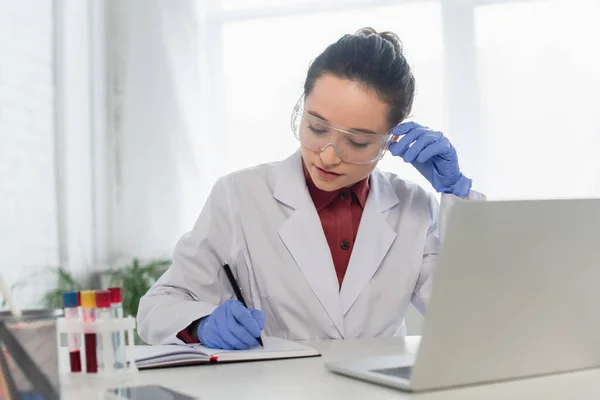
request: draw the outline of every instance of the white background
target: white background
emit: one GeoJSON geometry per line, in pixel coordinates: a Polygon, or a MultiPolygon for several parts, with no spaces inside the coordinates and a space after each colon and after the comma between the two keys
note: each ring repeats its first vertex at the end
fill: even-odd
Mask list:
{"type": "MultiPolygon", "coordinates": [[[[349,0],[327,1],[191,0],[23,1],[0,0],[0,267],[11,282],[42,266],[63,264],[81,275],[135,257],[169,257],[176,240],[192,225],[216,178],[240,168],[287,157],[298,146],[289,129],[290,112],[300,93],[309,64],[329,43],[364,26],[398,33],[417,79],[417,95],[411,119],[444,132],[456,146],[464,173],[474,179],[474,187],[494,199],[566,197],[594,197],[600,194],[600,66],[600,2],[596,0],[349,0]]],[[[412,167],[388,155],[379,166],[432,189],[412,167]]],[[[33,304],[41,287],[19,292],[24,302],[33,304]]]]}

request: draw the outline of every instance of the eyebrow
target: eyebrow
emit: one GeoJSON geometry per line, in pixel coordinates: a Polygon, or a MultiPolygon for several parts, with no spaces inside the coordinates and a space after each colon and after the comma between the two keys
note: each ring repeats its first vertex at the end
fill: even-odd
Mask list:
{"type": "MultiPolygon", "coordinates": [[[[379,135],[378,133],[374,131],[369,129],[357,128],[349,128],[350,130],[369,134],[379,135]]],[[[331,122],[316,112],[312,111],[307,111],[307,113],[311,114],[311,115],[323,120],[323,121],[331,123],[331,122]]]]}

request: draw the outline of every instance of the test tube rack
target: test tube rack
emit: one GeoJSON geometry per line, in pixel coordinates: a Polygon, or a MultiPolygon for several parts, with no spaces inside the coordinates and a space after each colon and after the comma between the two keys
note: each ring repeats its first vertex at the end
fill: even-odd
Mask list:
{"type": "MultiPolygon", "coordinates": [[[[100,380],[124,380],[137,376],[138,372],[133,356],[134,336],[133,332],[136,326],[135,319],[130,316],[120,319],[104,320],[100,320],[85,322],[80,320],[60,318],[57,319],[57,335],[59,342],[62,335],[80,334],[81,352],[82,372],[72,372],[66,367],[65,373],[61,374],[69,379],[100,380]],[[98,341],[101,345],[101,354],[100,356],[103,361],[103,368],[93,373],[87,373],[85,370],[86,360],[85,347],[83,344],[85,334],[94,334],[99,335],[98,341]],[[112,343],[113,333],[124,333],[123,337],[126,336],[125,353],[126,366],[118,369],[114,367],[114,351],[112,343]]],[[[67,352],[69,348],[61,349],[60,342],[58,348],[67,352]]]]}

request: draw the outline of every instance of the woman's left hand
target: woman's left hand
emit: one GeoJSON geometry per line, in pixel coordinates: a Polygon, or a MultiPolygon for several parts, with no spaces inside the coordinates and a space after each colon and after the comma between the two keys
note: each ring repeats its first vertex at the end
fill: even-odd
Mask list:
{"type": "Polygon", "coordinates": [[[395,156],[402,157],[404,161],[412,164],[432,185],[437,192],[450,193],[462,198],[466,197],[472,185],[472,181],[461,173],[459,166],[457,152],[448,139],[440,132],[431,130],[414,122],[406,122],[395,127],[391,133],[401,138],[396,142],[392,142],[389,147],[390,152],[395,156]]]}

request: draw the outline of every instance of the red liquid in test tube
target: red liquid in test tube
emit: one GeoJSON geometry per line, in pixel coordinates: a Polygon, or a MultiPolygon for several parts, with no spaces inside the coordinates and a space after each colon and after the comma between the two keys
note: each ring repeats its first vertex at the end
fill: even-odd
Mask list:
{"type": "MultiPolygon", "coordinates": [[[[82,372],[81,353],[80,349],[81,345],[81,335],[78,333],[68,333],[67,337],[69,352],[70,366],[71,372],[82,372]]],[[[70,320],[79,320],[78,300],[76,292],[64,292],[63,297],[64,311],[65,319],[70,320]]]]}
{"type": "MultiPolygon", "coordinates": [[[[86,358],[86,373],[97,373],[98,369],[97,354],[97,337],[96,333],[84,333],[84,342],[86,358]]],[[[81,291],[81,305],[83,309],[83,318],[84,322],[94,322],[96,319],[96,296],[94,291],[81,291]]]]}

